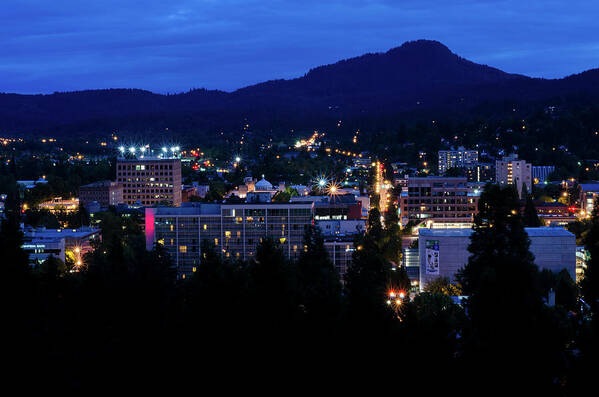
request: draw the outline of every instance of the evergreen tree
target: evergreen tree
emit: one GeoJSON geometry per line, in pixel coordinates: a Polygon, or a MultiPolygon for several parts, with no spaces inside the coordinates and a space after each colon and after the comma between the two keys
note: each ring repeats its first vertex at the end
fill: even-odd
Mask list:
{"type": "Polygon", "coordinates": [[[590,221],[590,227],[585,237],[585,246],[590,255],[590,259],[587,261],[586,268],[584,272],[584,277],[580,282],[582,295],[586,303],[590,306],[593,317],[595,323],[599,326],[599,200],[595,200],[594,206],[590,221]]]}
{"type": "Polygon", "coordinates": [[[301,301],[307,318],[312,321],[330,322],[336,318],[341,308],[342,288],[338,273],[330,259],[324,244],[324,240],[320,228],[315,226],[308,226],[305,231],[304,240],[305,250],[301,253],[297,263],[300,287],[301,301]]]}
{"type": "Polygon", "coordinates": [[[525,227],[538,227],[543,225],[538,215],[531,195],[529,194],[526,198],[526,202],[523,214],[523,220],[525,227]]]}
{"type": "Polygon", "coordinates": [[[354,320],[370,322],[374,326],[381,325],[381,321],[390,318],[390,313],[385,303],[388,298],[388,293],[390,285],[390,276],[391,266],[384,256],[381,249],[383,233],[379,211],[374,207],[369,214],[367,233],[356,240],[352,263],[349,267],[346,276],[346,288],[350,315],[354,320]]]}
{"type": "Polygon", "coordinates": [[[555,339],[550,327],[545,320],[547,314],[542,295],[537,286],[538,271],[529,248],[530,243],[520,216],[518,196],[513,188],[489,185],[481,196],[469,247],[471,255],[466,265],[459,273],[457,278],[463,289],[463,294],[468,296],[466,308],[471,320],[471,328],[467,340],[467,354],[472,360],[472,370],[486,368],[479,373],[487,381],[499,381],[498,375],[509,365],[511,382],[520,381],[528,384],[549,385],[559,367],[556,363],[563,348],[555,339]]]}

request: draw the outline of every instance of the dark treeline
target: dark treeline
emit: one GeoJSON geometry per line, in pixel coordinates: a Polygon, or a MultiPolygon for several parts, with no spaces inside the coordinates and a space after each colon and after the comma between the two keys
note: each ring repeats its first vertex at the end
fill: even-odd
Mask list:
{"type": "MultiPolygon", "coordinates": [[[[297,261],[288,261],[275,240],[263,238],[254,259],[244,262],[226,260],[211,246],[204,242],[199,266],[193,276],[178,280],[174,266],[160,245],[148,252],[138,222],[108,212],[102,215],[103,240],[85,258],[85,268],[73,273],[55,257],[32,269],[22,249],[17,216],[9,207],[0,232],[4,329],[8,331],[4,355],[21,382],[20,389],[61,387],[65,390],[113,390],[118,384],[151,389],[158,385],[202,390],[222,378],[221,386],[250,381],[259,387],[283,380],[299,387],[318,380],[346,384],[368,380],[374,371],[377,386],[404,390],[419,389],[425,394],[441,388],[447,395],[534,391],[538,395],[575,395],[593,382],[592,372],[597,356],[597,283],[595,259],[590,262],[580,291],[567,274],[539,271],[533,262],[517,196],[512,189],[492,186],[483,193],[470,247],[471,257],[458,276],[459,286],[468,298],[457,305],[450,295],[457,293],[443,279],[423,293],[410,294],[410,282],[400,262],[399,232],[394,215],[387,213],[384,226],[377,208],[370,212],[367,234],[356,240],[354,259],[342,284],[324,249],[322,234],[313,226],[305,231],[305,248],[297,261]],[[549,289],[556,291],[556,306],[545,304],[549,289]]],[[[599,206],[585,241],[594,258],[599,246],[599,206]]]]}

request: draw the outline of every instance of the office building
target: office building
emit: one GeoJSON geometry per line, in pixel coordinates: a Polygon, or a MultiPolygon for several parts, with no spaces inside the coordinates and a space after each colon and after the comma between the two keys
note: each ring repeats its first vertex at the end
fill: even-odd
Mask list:
{"type": "Polygon", "coordinates": [[[293,259],[298,257],[303,247],[304,229],[313,223],[313,203],[255,203],[221,204],[189,203],[192,205],[178,208],[168,207],[146,208],[145,220],[146,248],[151,249],[156,242],[163,245],[177,266],[180,275],[184,277],[193,273],[200,262],[201,244],[205,240],[227,259],[249,260],[255,256],[257,246],[261,239],[268,236],[275,238],[288,258],[293,259]]]}
{"type": "Polygon", "coordinates": [[[526,193],[530,192],[532,188],[532,172],[531,165],[524,160],[518,160],[517,154],[513,154],[505,157],[501,160],[496,160],[496,182],[501,185],[515,185],[519,196],[521,199],[523,196],[523,186],[526,186],[526,193]]]}
{"type": "Polygon", "coordinates": [[[123,203],[123,187],[119,182],[105,181],[101,181],[81,186],[79,192],[79,202],[83,207],[88,208],[93,203],[97,203],[102,208],[107,208],[110,206],[115,206],[123,203]]]}
{"type": "Polygon", "coordinates": [[[145,206],[157,205],[163,203],[177,207],[181,205],[182,199],[181,172],[181,160],[177,158],[143,157],[133,158],[118,157],[116,167],[116,181],[123,186],[123,200],[125,204],[133,204],[140,203],[145,206]]]}
{"type": "Polygon", "coordinates": [[[417,224],[424,222],[435,224],[443,224],[443,227],[463,227],[473,222],[473,216],[478,212],[478,201],[481,191],[469,187],[465,177],[442,177],[430,176],[409,178],[407,186],[403,187],[399,199],[400,217],[403,227],[410,221],[417,224]]]}
{"type": "Polygon", "coordinates": [[[478,150],[467,150],[463,147],[460,147],[456,150],[442,150],[438,152],[438,169],[440,174],[443,175],[448,170],[452,168],[465,168],[475,166],[478,162],[478,150]]]}
{"type": "MultiPolygon", "coordinates": [[[[420,228],[419,233],[419,251],[420,283],[421,289],[429,282],[438,277],[446,277],[453,282],[458,271],[467,264],[470,253],[468,249],[473,229],[430,229],[420,228]]],[[[574,281],[576,277],[576,242],[575,235],[560,227],[539,227],[535,228],[525,228],[531,243],[530,250],[535,258],[535,264],[541,269],[547,269],[557,273],[564,269],[568,271],[574,281]]]]}

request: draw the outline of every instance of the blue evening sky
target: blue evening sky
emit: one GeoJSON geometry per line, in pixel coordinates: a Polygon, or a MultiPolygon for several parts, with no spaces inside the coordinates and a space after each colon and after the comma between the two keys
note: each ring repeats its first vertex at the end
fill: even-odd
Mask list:
{"type": "Polygon", "coordinates": [[[203,87],[230,91],[240,87],[271,79],[299,77],[313,67],[370,52],[385,51],[408,40],[429,39],[439,40],[460,56],[510,72],[538,77],[555,78],[599,67],[599,1],[591,0],[303,0],[101,0],[2,0],[0,7],[0,92],[33,93],[115,87],[139,88],[165,93],[203,87]]]}

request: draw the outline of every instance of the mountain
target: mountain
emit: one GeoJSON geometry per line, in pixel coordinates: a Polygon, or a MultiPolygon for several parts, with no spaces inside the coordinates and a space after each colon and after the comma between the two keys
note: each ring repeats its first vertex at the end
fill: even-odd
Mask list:
{"type": "Polygon", "coordinates": [[[136,89],[94,90],[37,95],[0,94],[0,132],[4,133],[52,131],[56,133],[112,128],[120,129],[125,124],[130,131],[139,133],[151,130],[154,124],[173,125],[180,129],[192,130],[237,128],[249,120],[255,128],[275,130],[293,128],[318,128],[319,124],[332,120],[388,117],[409,112],[465,112],[482,102],[495,101],[539,101],[575,95],[597,97],[599,90],[599,68],[561,79],[547,80],[506,73],[498,69],[468,61],[451,52],[447,47],[437,41],[419,40],[405,43],[384,53],[372,53],[314,68],[301,77],[288,80],[274,80],[246,87],[230,93],[211,90],[195,90],[173,95],[163,95],[136,89]]]}

